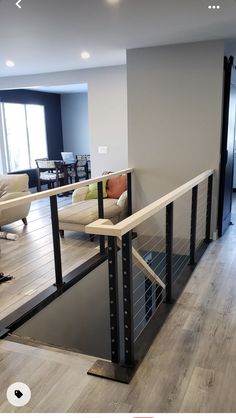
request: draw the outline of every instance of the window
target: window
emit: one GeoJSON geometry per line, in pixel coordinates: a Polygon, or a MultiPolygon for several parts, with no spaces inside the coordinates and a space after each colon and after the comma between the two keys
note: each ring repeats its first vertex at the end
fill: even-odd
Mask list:
{"type": "Polygon", "coordinates": [[[2,115],[5,147],[5,159],[8,171],[10,172],[24,170],[37,167],[34,159],[48,157],[45,123],[44,107],[39,105],[8,103],[1,103],[1,111],[2,115]]]}

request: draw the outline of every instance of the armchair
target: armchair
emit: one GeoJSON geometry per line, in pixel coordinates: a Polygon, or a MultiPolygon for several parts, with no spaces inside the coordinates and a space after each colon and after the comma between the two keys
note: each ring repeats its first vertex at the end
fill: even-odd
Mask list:
{"type": "MultiPolygon", "coordinates": [[[[60,233],[63,238],[64,234],[64,230],[77,231],[81,232],[85,232],[85,227],[90,223],[98,219],[98,203],[97,199],[92,199],[86,200],[86,197],[89,190],[89,186],[85,186],[74,191],[72,197],[72,204],[63,208],[58,210],[59,220],[59,225],[60,233]]],[[[127,215],[127,191],[124,191],[118,199],[108,198],[103,199],[104,209],[104,217],[111,220],[114,224],[125,218],[127,215]]]]}
{"type": "MultiPolygon", "coordinates": [[[[17,175],[0,175],[0,203],[8,200],[24,196],[30,194],[28,187],[29,178],[27,174],[21,174],[17,175]]],[[[29,212],[30,208],[30,203],[25,203],[18,206],[12,208],[4,209],[0,209],[0,227],[7,224],[17,221],[21,219],[26,226],[27,224],[27,220],[26,218],[29,212]]]]}

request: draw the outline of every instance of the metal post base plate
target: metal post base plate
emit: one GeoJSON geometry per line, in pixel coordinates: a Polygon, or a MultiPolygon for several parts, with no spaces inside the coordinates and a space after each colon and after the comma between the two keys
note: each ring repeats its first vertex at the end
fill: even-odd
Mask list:
{"type": "Polygon", "coordinates": [[[104,360],[97,360],[87,373],[89,375],[91,375],[96,376],[115,381],[127,384],[130,382],[135,373],[137,369],[136,367],[127,367],[109,362],[104,360]]]}

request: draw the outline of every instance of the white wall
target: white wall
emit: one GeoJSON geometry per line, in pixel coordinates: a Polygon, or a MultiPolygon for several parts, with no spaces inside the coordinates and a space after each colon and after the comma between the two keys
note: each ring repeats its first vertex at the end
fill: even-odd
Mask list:
{"type": "Polygon", "coordinates": [[[73,94],[61,94],[61,111],[62,121],[63,139],[64,151],[72,151],[75,155],[80,154],[90,154],[89,138],[88,105],[88,93],[75,93],[73,94]]]}
{"type": "MultiPolygon", "coordinates": [[[[156,199],[209,168],[219,168],[220,152],[222,100],[224,41],[208,42],[129,50],[127,54],[128,131],[129,141],[128,145],[129,165],[135,168],[135,204],[138,208],[156,199]]],[[[216,226],[217,185],[215,185],[214,194],[214,230],[216,226]]]]}
{"type": "Polygon", "coordinates": [[[92,176],[100,175],[105,170],[115,171],[127,167],[128,157],[127,130],[127,94],[126,71],[126,66],[113,66],[93,69],[52,73],[27,76],[0,78],[0,89],[18,88],[38,86],[53,86],[71,84],[88,83],[88,97],[90,150],[92,166],[92,176]],[[104,155],[98,154],[98,145],[103,145],[108,146],[108,154],[104,155]]]}

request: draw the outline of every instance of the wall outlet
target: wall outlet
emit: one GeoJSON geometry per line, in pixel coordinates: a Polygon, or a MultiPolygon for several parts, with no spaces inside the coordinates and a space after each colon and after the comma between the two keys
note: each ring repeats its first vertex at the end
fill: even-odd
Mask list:
{"type": "Polygon", "coordinates": [[[107,154],[108,152],[108,147],[106,146],[99,146],[98,149],[98,153],[101,154],[107,154]]]}

